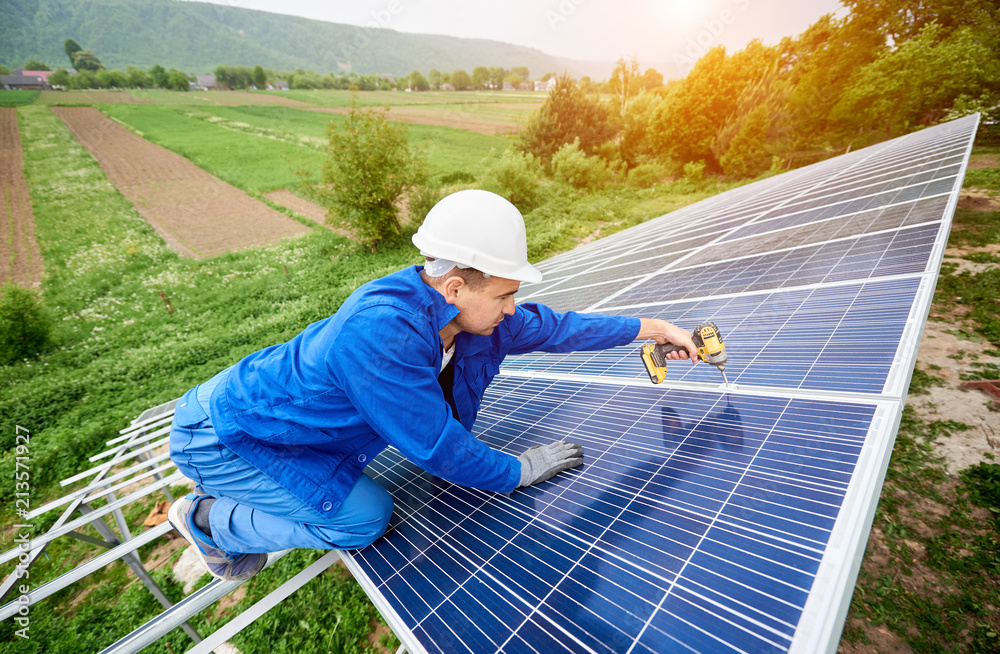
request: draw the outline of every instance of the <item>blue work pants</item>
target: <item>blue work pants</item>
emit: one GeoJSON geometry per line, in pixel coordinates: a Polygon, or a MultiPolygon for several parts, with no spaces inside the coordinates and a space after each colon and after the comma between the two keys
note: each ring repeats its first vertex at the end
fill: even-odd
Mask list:
{"type": "Polygon", "coordinates": [[[209,401],[213,389],[225,375],[225,371],[191,390],[178,402],[170,435],[170,457],[184,475],[195,481],[202,491],[217,499],[211,509],[209,521],[213,540],[220,549],[230,553],[262,553],[294,548],[327,549],[354,549],[366,546],[384,534],[393,510],[393,501],[388,491],[363,474],[334,516],[325,517],[303,502],[223,445],[216,434],[210,419],[209,401]],[[189,405],[197,401],[201,410],[189,405]]]}

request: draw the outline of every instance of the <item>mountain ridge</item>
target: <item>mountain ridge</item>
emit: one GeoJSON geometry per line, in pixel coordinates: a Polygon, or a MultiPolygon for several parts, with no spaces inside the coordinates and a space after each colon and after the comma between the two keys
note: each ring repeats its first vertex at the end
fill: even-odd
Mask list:
{"type": "Polygon", "coordinates": [[[474,66],[528,67],[533,78],[551,72],[603,79],[610,75],[614,63],[580,61],[552,56],[534,48],[485,39],[470,39],[452,36],[398,32],[387,27],[354,26],[255,10],[201,2],[170,0],[5,0],[0,29],[0,63],[14,70],[29,59],[39,59],[54,67],[69,66],[62,44],[71,37],[85,49],[94,52],[107,68],[148,67],[157,64],[191,73],[211,72],[217,65],[259,65],[282,72],[300,68],[322,72],[388,73],[403,76],[416,69],[426,74],[432,67],[447,72],[463,68],[470,74],[474,66]]]}

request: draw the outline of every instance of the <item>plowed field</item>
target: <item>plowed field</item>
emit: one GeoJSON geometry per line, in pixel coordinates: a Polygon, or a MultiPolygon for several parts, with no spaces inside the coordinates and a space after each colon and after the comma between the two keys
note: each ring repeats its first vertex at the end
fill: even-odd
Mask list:
{"type": "Polygon", "coordinates": [[[91,107],[54,107],[53,111],[64,121],[77,139],[98,161],[110,180],[136,207],[140,213],[174,249],[183,255],[200,258],[273,242],[282,238],[309,232],[308,228],[201,169],[183,157],[139,137],[91,107]]]}
{"type": "MultiPolygon", "coordinates": [[[[451,127],[488,135],[514,133],[520,129],[515,118],[508,115],[491,115],[487,112],[466,110],[462,104],[431,107],[416,105],[390,106],[387,113],[388,119],[402,122],[451,127]]],[[[351,109],[347,107],[314,107],[306,110],[323,113],[347,114],[351,109]]]]}
{"type": "Polygon", "coordinates": [[[0,283],[10,279],[22,286],[27,287],[40,285],[43,268],[42,258],[35,236],[32,210],[27,186],[22,167],[22,153],[15,108],[0,108],[0,195],[0,274],[0,283]]]}

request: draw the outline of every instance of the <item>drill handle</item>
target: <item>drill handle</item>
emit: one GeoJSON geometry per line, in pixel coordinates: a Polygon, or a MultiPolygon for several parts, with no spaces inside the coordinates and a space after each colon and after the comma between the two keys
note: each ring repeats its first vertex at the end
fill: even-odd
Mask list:
{"type": "Polygon", "coordinates": [[[657,344],[655,347],[658,353],[665,357],[667,355],[672,352],[687,352],[687,349],[683,347],[671,344],[657,344]]]}

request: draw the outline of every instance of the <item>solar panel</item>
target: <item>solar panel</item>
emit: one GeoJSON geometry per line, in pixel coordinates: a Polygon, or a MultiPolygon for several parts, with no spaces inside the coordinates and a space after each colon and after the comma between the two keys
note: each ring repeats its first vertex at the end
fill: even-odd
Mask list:
{"type": "Polygon", "coordinates": [[[522,288],[520,301],[539,301],[554,308],[662,318],[688,328],[708,319],[717,322],[727,343],[729,388],[711,365],[672,362],[666,383],[651,386],[634,344],[597,352],[509,356],[486,394],[474,432],[482,441],[515,455],[532,446],[563,438],[584,445],[586,465],[506,496],[455,486],[425,473],[390,448],[368,470],[393,493],[397,508],[387,536],[347,557],[348,565],[410,652],[804,652],[835,651],[880,490],[979,117],[964,118],[733,190],[540,263],[546,279],[522,288]]]}

